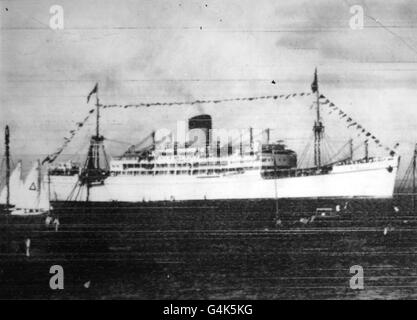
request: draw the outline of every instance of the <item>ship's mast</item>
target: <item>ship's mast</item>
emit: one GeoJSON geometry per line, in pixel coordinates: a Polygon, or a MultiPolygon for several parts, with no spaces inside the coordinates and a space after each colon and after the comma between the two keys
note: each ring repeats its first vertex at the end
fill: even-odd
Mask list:
{"type": "Polygon", "coordinates": [[[274,155],[274,180],[275,198],[275,222],[278,223],[279,219],[279,204],[277,186],[277,178],[278,180],[277,170],[276,159],[274,155]]]}
{"type": "Polygon", "coordinates": [[[413,212],[415,212],[415,205],[416,187],[416,174],[417,156],[417,145],[416,143],[413,158],[413,168],[412,189],[413,187],[412,194],[413,212]]]}
{"type": "Polygon", "coordinates": [[[103,158],[105,162],[105,166],[108,166],[107,156],[106,155],[103,144],[104,138],[100,133],[100,106],[101,108],[98,92],[98,82],[87,98],[87,103],[89,98],[93,94],[95,94],[96,102],[95,104],[96,108],[96,130],[95,135],[91,136],[90,144],[86,161],[85,165],[82,172],[80,176],[81,185],[86,185],[86,201],[89,201],[90,191],[90,187],[95,183],[102,183],[104,179],[108,176],[108,172],[107,167],[101,169],[100,162],[100,152],[103,152],[103,158]]]}
{"type": "Polygon", "coordinates": [[[349,139],[349,148],[350,160],[353,160],[353,139],[349,139]]]}
{"type": "Polygon", "coordinates": [[[153,130],[151,134],[152,144],[152,150],[154,151],[156,148],[156,137],[155,139],[156,132],[154,131],[153,130]]]}
{"type": "Polygon", "coordinates": [[[312,89],[316,94],[316,119],[313,127],[315,144],[314,154],[315,156],[314,162],[316,167],[319,168],[321,167],[321,141],[324,129],[324,127],[321,120],[320,111],[320,100],[319,102],[320,97],[319,90],[317,73],[317,69],[316,67],[314,77],[314,81],[312,85],[312,89]]]}
{"type": "Polygon", "coordinates": [[[240,137],[239,152],[240,156],[243,157],[243,143],[242,138],[242,134],[240,131],[240,137]]]}
{"type": "Polygon", "coordinates": [[[96,133],[95,135],[91,137],[91,144],[90,142],[91,154],[89,151],[89,157],[91,157],[88,168],[90,170],[100,170],[100,151],[102,148],[102,144],[104,140],[104,137],[100,135],[100,106],[101,108],[99,97],[98,88],[98,84],[97,84],[94,91],[96,100],[96,133]]]}
{"type": "Polygon", "coordinates": [[[6,209],[8,209],[10,205],[10,148],[9,144],[10,140],[9,128],[6,124],[5,131],[5,149],[6,169],[6,209]]]}
{"type": "Polygon", "coordinates": [[[249,128],[250,138],[250,155],[253,155],[254,154],[253,145],[253,128],[251,127],[249,128]]]}
{"type": "Polygon", "coordinates": [[[368,162],[369,156],[368,144],[368,140],[365,140],[365,161],[368,162]]]}
{"type": "Polygon", "coordinates": [[[100,108],[98,90],[98,84],[96,84],[95,91],[96,105],[95,103],[96,109],[96,134],[91,137],[90,146],[87,159],[88,159],[86,169],[86,201],[88,202],[90,197],[90,193],[91,181],[92,177],[94,180],[95,171],[100,168],[100,147],[101,143],[100,134],[100,108]]]}
{"type": "Polygon", "coordinates": [[[48,209],[50,212],[51,208],[50,202],[51,200],[51,188],[50,184],[51,186],[50,174],[49,170],[47,170],[48,186],[48,204],[49,208],[48,209]]]}
{"type": "Polygon", "coordinates": [[[99,103],[98,88],[97,89],[95,96],[96,94],[96,136],[99,136],[99,126],[100,112],[99,105],[100,107],[99,103]]]}
{"type": "Polygon", "coordinates": [[[96,141],[95,139],[96,145],[96,155],[95,153],[96,166],[97,170],[100,166],[99,145],[100,135],[100,121],[99,123],[100,117],[100,108],[98,91],[98,87],[97,85],[96,95],[95,93],[96,99],[96,141]]]}
{"type": "Polygon", "coordinates": [[[267,128],[266,131],[266,143],[269,144],[270,140],[270,128],[267,128]]]}
{"type": "Polygon", "coordinates": [[[37,184],[38,182],[37,193],[37,202],[38,208],[37,208],[38,210],[40,206],[40,202],[41,186],[41,182],[42,184],[41,177],[41,164],[39,159],[37,162],[38,179],[37,184]]]}

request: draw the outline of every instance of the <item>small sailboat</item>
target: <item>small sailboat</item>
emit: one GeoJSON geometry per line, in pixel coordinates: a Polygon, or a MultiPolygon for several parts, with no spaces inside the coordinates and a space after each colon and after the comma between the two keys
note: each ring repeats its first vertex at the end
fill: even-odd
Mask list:
{"type": "Polygon", "coordinates": [[[50,204],[47,187],[42,180],[41,173],[41,165],[39,159],[33,166],[25,180],[25,181],[18,194],[15,206],[11,211],[11,215],[24,216],[30,216],[46,214],[50,211],[50,204]]]}

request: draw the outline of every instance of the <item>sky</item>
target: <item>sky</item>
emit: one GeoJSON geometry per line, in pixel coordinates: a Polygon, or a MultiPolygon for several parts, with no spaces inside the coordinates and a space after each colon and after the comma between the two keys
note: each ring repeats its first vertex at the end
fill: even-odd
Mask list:
{"type": "MultiPolygon", "coordinates": [[[[312,1],[256,0],[199,1],[151,0],[17,0],[8,1],[0,0],[0,127],[10,125],[12,152],[15,158],[25,155],[37,156],[51,153],[61,146],[65,137],[94,105],[86,105],[86,96],[98,81],[100,102],[104,104],[185,101],[309,92],[315,67],[318,71],[320,92],[390,147],[400,142],[398,152],[403,158],[402,167],[407,165],[417,139],[417,3],[413,0],[379,1],[318,0],[312,1]],[[360,5],[364,11],[364,29],[352,29],[350,23],[353,15],[350,10],[353,5],[360,5]],[[54,14],[49,11],[54,4],[62,7],[64,20],[63,29],[51,30],[50,21],[54,14]]],[[[274,100],[182,106],[103,110],[101,125],[103,135],[110,139],[106,148],[115,157],[130,145],[139,141],[151,131],[160,128],[174,129],[179,121],[201,113],[212,114],[214,128],[243,129],[251,127],[272,129],[271,138],[284,140],[288,146],[301,154],[312,135],[314,112],[311,108],[312,97],[282,101],[274,100]]],[[[363,141],[335,115],[322,112],[327,138],[335,151],[351,138],[358,147],[363,141]]],[[[65,150],[65,154],[85,154],[89,137],[94,132],[94,122],[91,118],[65,150]]],[[[386,151],[371,144],[370,151],[376,155],[386,155],[386,151]]],[[[362,149],[357,149],[356,157],[362,156],[362,149]]]]}

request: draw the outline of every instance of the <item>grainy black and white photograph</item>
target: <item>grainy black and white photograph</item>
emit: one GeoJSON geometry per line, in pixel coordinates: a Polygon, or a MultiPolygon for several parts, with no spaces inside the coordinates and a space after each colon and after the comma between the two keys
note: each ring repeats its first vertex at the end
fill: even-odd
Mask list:
{"type": "Polygon", "coordinates": [[[175,316],[194,318],[216,315],[253,315],[256,300],[296,300],[417,299],[417,206],[416,202],[417,120],[417,2],[410,0],[227,0],[0,0],[0,300],[125,300],[163,300],[167,303],[155,311],[156,318],[175,316]],[[187,304],[187,300],[218,301],[200,309],[187,304]]]}

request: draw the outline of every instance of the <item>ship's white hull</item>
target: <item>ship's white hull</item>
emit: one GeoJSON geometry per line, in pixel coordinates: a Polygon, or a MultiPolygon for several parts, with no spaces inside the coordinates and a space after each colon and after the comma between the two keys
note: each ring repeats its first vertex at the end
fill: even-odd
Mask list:
{"type": "MultiPolygon", "coordinates": [[[[388,198],[392,197],[397,173],[399,159],[395,157],[377,161],[339,166],[335,166],[331,172],[326,174],[273,179],[263,179],[259,171],[252,171],[241,174],[223,176],[201,177],[184,175],[180,176],[109,176],[102,185],[93,185],[89,191],[89,200],[95,202],[111,202],[115,201],[126,202],[159,201],[174,200],[178,201],[185,200],[256,199],[291,198],[328,198],[341,197],[388,198]]],[[[74,189],[78,178],[74,176],[51,176],[51,201],[85,201],[87,195],[86,188],[74,189]]]]}

